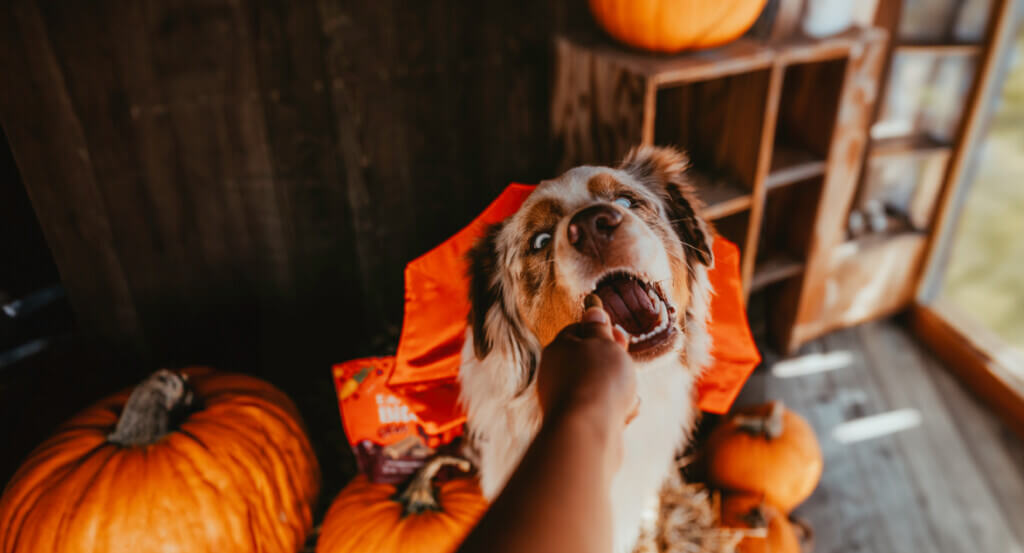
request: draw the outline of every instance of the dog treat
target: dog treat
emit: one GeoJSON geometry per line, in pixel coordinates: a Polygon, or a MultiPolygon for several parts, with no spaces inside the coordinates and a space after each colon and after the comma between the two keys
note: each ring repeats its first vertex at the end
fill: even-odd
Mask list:
{"type": "Polygon", "coordinates": [[[585,309],[589,309],[594,307],[603,308],[603,303],[600,297],[596,293],[592,293],[585,296],[584,303],[585,309]]]}
{"type": "Polygon", "coordinates": [[[390,387],[388,380],[395,368],[395,358],[363,358],[336,365],[332,370],[345,432],[360,469],[374,483],[397,484],[405,481],[422,467],[429,458],[436,454],[456,453],[461,446],[463,421],[455,407],[459,390],[453,381],[433,382],[429,391],[419,389],[406,396],[406,390],[390,387]]]}

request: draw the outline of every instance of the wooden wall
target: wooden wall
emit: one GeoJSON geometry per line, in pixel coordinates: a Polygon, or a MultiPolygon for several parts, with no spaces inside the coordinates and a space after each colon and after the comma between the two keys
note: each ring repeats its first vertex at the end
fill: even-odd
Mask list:
{"type": "Polygon", "coordinates": [[[571,2],[291,2],[268,0],[206,1],[15,1],[0,8],[0,71],[8,82],[0,91],[0,117],[39,219],[84,327],[160,358],[214,350],[222,335],[253,337],[261,326],[329,326],[338,358],[363,352],[371,338],[394,331],[401,314],[403,264],[462,226],[510,180],[535,181],[551,172],[548,113],[551,33],[585,11],[571,2]]]}
{"type": "Polygon", "coordinates": [[[308,420],[329,416],[338,428],[328,363],[366,354],[388,353],[400,329],[403,265],[464,225],[510,181],[531,182],[551,175],[553,163],[548,127],[552,35],[557,30],[590,22],[583,0],[495,2],[434,1],[134,0],[11,0],[0,7],[0,119],[35,212],[83,330],[137,359],[139,376],[156,366],[203,362],[265,375],[299,399],[308,420]]]}
{"type": "MultiPolygon", "coordinates": [[[[35,217],[5,136],[0,131],[0,230],[0,298],[0,305],[39,288],[56,283],[59,277],[38,223],[35,217]]],[[[0,349],[6,344],[4,332],[0,327],[0,349]]]]}

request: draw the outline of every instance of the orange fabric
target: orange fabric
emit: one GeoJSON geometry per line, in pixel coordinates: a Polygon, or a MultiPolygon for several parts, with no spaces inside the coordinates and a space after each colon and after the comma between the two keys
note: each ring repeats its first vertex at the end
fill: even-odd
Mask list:
{"type": "Polygon", "coordinates": [[[467,252],[490,224],[499,222],[516,212],[535,187],[512,183],[475,219],[467,226],[435,248],[409,263],[405,270],[405,309],[403,325],[396,357],[396,367],[389,381],[394,386],[453,377],[457,375],[461,350],[469,308],[465,258],[467,252]]]}
{"type": "Polygon", "coordinates": [[[712,350],[713,362],[697,385],[699,406],[703,411],[720,414],[727,412],[750,374],[760,362],[761,358],[751,334],[745,311],[740,274],[740,257],[738,247],[724,238],[716,236],[712,247],[715,259],[714,266],[709,272],[709,279],[714,290],[710,307],[709,329],[713,343],[712,350]]]}
{"type": "MultiPolygon", "coordinates": [[[[406,293],[403,327],[394,368],[387,384],[394,387],[454,378],[457,374],[469,306],[465,254],[488,225],[502,220],[516,212],[535,187],[512,183],[469,225],[434,249],[409,263],[405,272],[406,293]]],[[[713,362],[698,385],[701,410],[714,413],[726,413],[746,379],[761,360],[749,330],[742,297],[737,246],[718,236],[714,241],[715,267],[708,273],[715,292],[712,299],[710,330],[713,340],[713,362]]]]}

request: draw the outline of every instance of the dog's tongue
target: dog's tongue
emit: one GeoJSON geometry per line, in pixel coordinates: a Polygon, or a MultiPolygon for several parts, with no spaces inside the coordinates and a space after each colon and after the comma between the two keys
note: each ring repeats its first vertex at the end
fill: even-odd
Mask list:
{"type": "Polygon", "coordinates": [[[626,277],[609,279],[601,283],[595,291],[601,299],[613,322],[619,324],[628,332],[633,335],[643,334],[655,328],[659,321],[659,307],[654,304],[641,283],[634,279],[626,277]]]}

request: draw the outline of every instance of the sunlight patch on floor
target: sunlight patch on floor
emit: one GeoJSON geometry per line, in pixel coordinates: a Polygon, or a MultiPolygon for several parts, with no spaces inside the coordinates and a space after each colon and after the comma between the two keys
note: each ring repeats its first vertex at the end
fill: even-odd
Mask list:
{"type": "Polygon", "coordinates": [[[918,410],[908,408],[878,414],[844,422],[833,429],[832,436],[838,442],[848,444],[876,438],[917,427],[921,424],[922,416],[918,410]]]}
{"type": "Polygon", "coordinates": [[[771,367],[771,372],[774,377],[782,379],[802,376],[830,371],[848,367],[853,362],[853,354],[849,351],[842,350],[825,353],[819,353],[809,354],[777,362],[771,367]]]}

